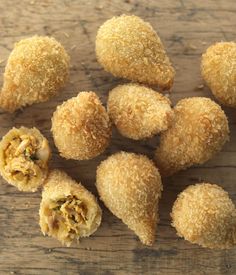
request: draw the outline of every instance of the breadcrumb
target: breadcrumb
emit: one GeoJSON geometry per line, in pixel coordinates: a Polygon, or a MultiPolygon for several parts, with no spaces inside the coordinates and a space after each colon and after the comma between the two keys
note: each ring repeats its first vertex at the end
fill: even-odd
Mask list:
{"type": "Polygon", "coordinates": [[[125,78],[136,82],[145,83],[151,85],[157,85],[163,89],[170,89],[173,84],[175,72],[167,55],[166,54],[164,47],[159,37],[150,24],[144,21],[140,18],[136,16],[122,15],[118,17],[114,17],[107,21],[99,28],[96,39],[96,53],[98,61],[104,68],[107,71],[111,73],[115,76],[125,78]]]}
{"type": "Polygon", "coordinates": [[[138,140],[151,137],[156,134],[167,129],[171,124],[173,117],[173,112],[170,105],[171,103],[169,99],[161,94],[147,87],[136,84],[127,84],[123,85],[120,85],[110,91],[108,101],[108,114],[118,129],[120,133],[126,137],[136,140],[138,140]]]}
{"type": "Polygon", "coordinates": [[[75,240],[79,241],[79,238],[83,237],[87,237],[94,233],[100,225],[101,222],[102,212],[94,196],[80,183],[78,183],[71,178],[64,172],[60,170],[52,170],[50,173],[46,181],[42,194],[42,199],[39,212],[40,218],[40,226],[43,233],[56,238],[64,244],[68,246],[75,240]]]}
{"type": "Polygon", "coordinates": [[[154,163],[145,156],[132,153],[120,152],[109,157],[98,166],[97,170],[96,185],[101,199],[112,213],[123,221],[140,239],[143,244],[147,245],[151,245],[154,243],[155,239],[156,226],[159,219],[158,212],[158,203],[161,196],[162,186],[161,178],[157,168],[155,167],[154,163]]]}
{"type": "Polygon", "coordinates": [[[84,160],[94,158],[103,152],[109,144],[111,136],[111,124],[107,113],[95,92],[80,92],[77,96],[70,99],[63,103],[62,105],[58,106],[52,117],[52,131],[55,144],[59,151],[61,156],[68,159],[84,160]]]}
{"type": "Polygon", "coordinates": [[[57,94],[60,89],[64,86],[68,78],[69,70],[69,57],[62,45],[53,38],[37,36],[33,36],[33,37],[22,40],[15,44],[15,46],[9,57],[5,70],[3,87],[0,96],[0,107],[7,111],[12,112],[27,105],[31,105],[35,103],[47,101],[51,97],[57,94]]]}
{"type": "Polygon", "coordinates": [[[201,183],[187,187],[182,193],[180,193],[173,206],[171,215],[172,219],[172,226],[176,228],[177,234],[192,243],[200,245],[207,248],[218,249],[223,249],[230,248],[236,244],[236,210],[234,205],[227,192],[222,189],[221,187],[214,184],[205,183],[201,183]]]}
{"type": "Polygon", "coordinates": [[[202,56],[201,70],[202,76],[211,90],[213,94],[219,102],[227,106],[234,107],[236,108],[236,42],[221,42],[210,46],[207,50],[202,56]]]}
{"type": "Polygon", "coordinates": [[[219,105],[210,99],[202,97],[194,97],[190,98],[187,98],[180,100],[174,109],[175,118],[170,128],[161,134],[160,144],[155,153],[155,158],[157,166],[160,170],[162,176],[169,176],[180,170],[182,170],[196,164],[201,164],[212,158],[214,154],[221,150],[226,141],[229,139],[229,129],[227,117],[219,105]]]}

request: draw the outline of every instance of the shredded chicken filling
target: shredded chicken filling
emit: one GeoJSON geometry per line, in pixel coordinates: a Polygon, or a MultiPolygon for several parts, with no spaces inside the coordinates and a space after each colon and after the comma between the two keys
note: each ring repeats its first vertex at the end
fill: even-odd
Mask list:
{"type": "Polygon", "coordinates": [[[10,174],[13,180],[21,181],[26,183],[32,179],[33,177],[37,177],[41,173],[41,169],[45,168],[48,156],[48,152],[46,142],[41,144],[34,136],[24,134],[13,138],[9,143],[7,147],[4,152],[5,162],[5,171],[10,174]]]}
{"type": "Polygon", "coordinates": [[[64,235],[65,238],[72,240],[77,237],[81,236],[81,230],[84,230],[86,228],[87,220],[86,216],[87,214],[87,209],[83,202],[76,197],[71,195],[70,195],[65,198],[59,200],[55,202],[52,202],[50,206],[51,214],[49,217],[48,222],[49,231],[54,232],[52,231],[57,231],[60,235],[64,235]]]}

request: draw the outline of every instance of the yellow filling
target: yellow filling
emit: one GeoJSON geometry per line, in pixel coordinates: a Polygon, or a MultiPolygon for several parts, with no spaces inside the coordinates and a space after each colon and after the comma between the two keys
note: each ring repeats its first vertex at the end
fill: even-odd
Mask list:
{"type": "Polygon", "coordinates": [[[39,176],[41,173],[41,169],[45,169],[49,153],[47,149],[47,145],[45,141],[41,144],[34,136],[30,135],[23,134],[15,137],[10,141],[4,152],[5,168],[6,173],[8,173],[14,181],[19,181],[25,183],[29,182],[33,178],[39,176]]]}
{"type": "Polygon", "coordinates": [[[81,230],[86,229],[87,225],[87,219],[86,217],[87,213],[87,209],[83,202],[76,197],[71,195],[70,195],[65,198],[59,200],[55,202],[51,202],[50,207],[51,212],[48,220],[48,228],[51,233],[56,232],[59,238],[70,241],[81,236],[81,230]]]}

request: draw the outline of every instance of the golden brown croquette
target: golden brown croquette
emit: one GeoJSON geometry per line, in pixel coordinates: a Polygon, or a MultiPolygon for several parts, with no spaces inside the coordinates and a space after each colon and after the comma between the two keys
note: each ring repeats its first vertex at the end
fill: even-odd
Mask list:
{"type": "Polygon", "coordinates": [[[95,92],[80,92],[77,96],[65,101],[62,105],[58,106],[52,117],[52,131],[55,144],[59,151],[61,156],[68,159],[84,160],[94,158],[103,152],[109,144],[111,136],[111,124],[107,113],[95,92]]]}
{"type": "Polygon", "coordinates": [[[44,235],[46,234],[59,240],[64,245],[70,246],[73,241],[79,241],[79,238],[83,237],[87,237],[94,233],[100,225],[101,221],[102,212],[94,196],[84,187],[69,177],[65,172],[58,170],[54,170],[50,172],[43,190],[39,213],[40,217],[40,226],[44,235]]]}
{"type": "Polygon", "coordinates": [[[28,128],[23,127],[19,128],[12,128],[2,139],[0,143],[0,172],[2,176],[6,181],[12,185],[16,186],[20,191],[29,191],[33,192],[37,190],[43,183],[47,176],[48,170],[48,163],[51,153],[47,139],[40,133],[38,129],[34,128],[30,129],[28,128]]]}
{"type": "Polygon", "coordinates": [[[97,169],[96,186],[101,199],[109,210],[116,216],[122,220],[140,239],[143,244],[148,245],[152,245],[155,240],[155,235],[157,223],[159,219],[158,210],[158,203],[161,196],[162,186],[161,178],[157,168],[155,167],[154,163],[145,156],[132,153],[120,152],[109,157],[99,165],[97,169]]]}
{"type": "Polygon", "coordinates": [[[123,85],[120,85],[110,91],[108,101],[108,113],[111,119],[121,134],[126,137],[136,140],[138,140],[151,137],[156,134],[167,129],[171,124],[173,117],[173,112],[170,105],[171,103],[169,99],[161,94],[147,87],[136,84],[127,84],[123,85]]]}
{"type": "Polygon", "coordinates": [[[69,57],[62,45],[53,38],[37,36],[33,36],[33,37],[22,40],[15,44],[15,46],[9,57],[5,70],[3,87],[0,96],[0,106],[7,111],[12,112],[22,107],[35,103],[47,101],[51,97],[57,94],[60,89],[64,86],[67,79],[69,71],[69,57]]]}
{"type": "Polygon", "coordinates": [[[155,153],[155,158],[157,166],[160,170],[162,176],[169,176],[180,170],[182,170],[196,164],[201,164],[212,158],[216,152],[220,151],[225,143],[229,138],[229,129],[227,117],[219,105],[210,99],[202,97],[194,97],[190,98],[187,98],[180,100],[174,109],[175,118],[170,128],[161,134],[160,144],[155,153]]]}
{"type": "Polygon", "coordinates": [[[236,42],[221,42],[213,45],[209,47],[202,57],[201,70],[202,76],[211,90],[213,94],[217,99],[221,103],[228,106],[236,108],[236,42]]]}
{"type": "Polygon", "coordinates": [[[98,61],[104,68],[107,71],[117,77],[125,78],[134,81],[151,85],[157,85],[163,89],[170,89],[173,84],[175,72],[166,53],[163,45],[159,37],[150,24],[144,21],[140,18],[136,16],[121,15],[108,20],[99,28],[96,39],[96,53],[98,61]]]}
{"type": "Polygon", "coordinates": [[[230,248],[236,244],[236,210],[234,205],[227,192],[222,189],[221,187],[214,184],[204,183],[200,183],[198,184],[189,186],[181,193],[179,195],[173,206],[171,215],[172,219],[172,226],[176,229],[179,236],[190,242],[207,248],[218,249],[223,249],[230,248]]]}

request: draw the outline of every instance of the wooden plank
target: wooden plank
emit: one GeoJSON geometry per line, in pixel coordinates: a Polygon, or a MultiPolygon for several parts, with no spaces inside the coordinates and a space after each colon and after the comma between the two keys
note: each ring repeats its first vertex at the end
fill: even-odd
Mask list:
{"type": "MultiPolygon", "coordinates": [[[[109,90],[122,81],[103,71],[97,62],[94,50],[94,42],[98,27],[110,17],[124,13],[135,14],[149,21],[159,33],[177,70],[176,80],[170,96],[174,104],[182,98],[193,96],[212,96],[208,88],[198,89],[203,82],[200,76],[200,55],[213,42],[224,40],[229,41],[235,39],[236,20],[235,15],[236,5],[234,0],[196,1],[192,0],[166,1],[145,0],[141,1],[128,0],[122,1],[96,0],[62,0],[54,1],[48,0],[38,1],[0,0],[0,26],[1,30],[0,51],[0,81],[2,85],[2,74],[9,54],[15,42],[22,38],[36,34],[52,35],[66,47],[71,57],[70,81],[60,95],[46,103],[38,104],[12,114],[0,112],[0,136],[4,135],[13,126],[36,126],[47,136],[53,148],[53,156],[51,167],[62,168],[76,179],[81,181],[87,188],[97,195],[94,185],[96,168],[100,161],[112,153],[122,149],[146,154],[151,158],[158,141],[158,137],[147,141],[134,142],[120,136],[115,129],[111,145],[102,156],[90,161],[66,161],[59,156],[52,140],[50,118],[57,105],[83,90],[92,90],[97,92],[105,104],[109,90]]],[[[40,200],[40,192],[31,194],[18,192],[15,188],[6,184],[1,178],[0,200],[0,274],[142,274],[236,274],[236,248],[229,251],[209,250],[191,244],[177,237],[175,231],[170,225],[169,213],[177,194],[188,185],[201,180],[218,183],[230,192],[232,199],[236,202],[235,178],[236,174],[236,109],[224,108],[229,117],[231,132],[231,139],[216,157],[201,167],[195,167],[164,180],[164,191],[160,206],[160,215],[161,219],[157,234],[157,241],[152,248],[142,246],[133,233],[103,206],[104,213],[102,226],[92,237],[81,241],[80,245],[74,245],[70,248],[64,248],[55,240],[42,236],[38,223],[38,211],[40,200]]]]}

